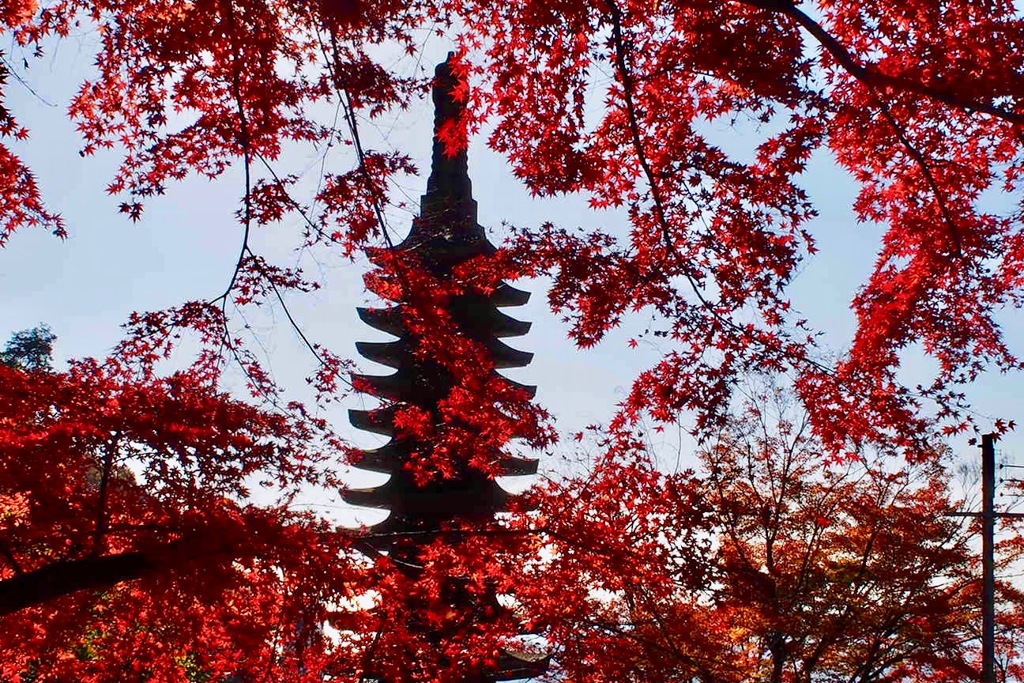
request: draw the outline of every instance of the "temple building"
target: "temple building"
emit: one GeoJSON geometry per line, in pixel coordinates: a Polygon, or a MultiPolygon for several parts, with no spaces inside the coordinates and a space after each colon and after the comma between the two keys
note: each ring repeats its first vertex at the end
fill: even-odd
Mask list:
{"type": "MultiPolygon", "coordinates": [[[[390,437],[390,441],[378,449],[361,451],[354,460],[355,467],[391,476],[381,486],[343,491],[344,501],[357,506],[387,509],[390,517],[370,530],[377,546],[415,579],[419,564],[417,560],[418,545],[454,523],[490,521],[505,508],[510,496],[495,480],[495,476],[528,475],[537,472],[537,460],[511,457],[498,450],[488,457],[495,465],[486,471],[461,458],[451,458],[450,469],[441,476],[424,476],[417,460],[428,458],[435,445],[396,425],[396,416],[412,409],[440,425],[444,420],[440,405],[459,382],[449,367],[419,350],[422,336],[410,322],[408,303],[398,298],[390,308],[359,308],[359,317],[370,326],[398,338],[391,342],[358,342],[357,348],[362,357],[395,369],[393,374],[381,376],[355,375],[355,385],[383,402],[376,410],[350,410],[350,420],[355,427],[390,437]]],[[[419,213],[408,236],[393,248],[392,256],[410,256],[437,282],[452,283],[460,266],[479,256],[496,252],[477,220],[477,204],[473,198],[465,144],[455,156],[447,155],[443,137],[462,114],[465,105],[454,96],[459,83],[452,69],[453,54],[437,68],[432,92],[435,109],[432,167],[419,213]]],[[[494,370],[527,366],[533,355],[508,346],[501,339],[525,334],[531,325],[504,314],[500,309],[526,304],[529,294],[502,283],[485,294],[467,289],[449,300],[447,313],[458,334],[483,347],[494,370]]],[[[490,671],[467,672],[467,680],[481,683],[534,677],[546,670],[546,660],[506,653],[490,671]]],[[[458,577],[451,577],[452,609],[479,612],[458,589],[458,577]]],[[[506,380],[532,397],[535,389],[506,380]]],[[[487,600],[489,608],[500,609],[493,593],[487,600]]]]}

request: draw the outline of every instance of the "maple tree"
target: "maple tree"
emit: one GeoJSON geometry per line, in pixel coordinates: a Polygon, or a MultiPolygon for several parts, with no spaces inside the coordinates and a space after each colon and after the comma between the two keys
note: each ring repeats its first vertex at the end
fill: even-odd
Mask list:
{"type": "MultiPolygon", "coordinates": [[[[998,214],[985,202],[998,189],[1014,199],[1021,171],[1024,21],[1009,1],[799,3],[783,0],[720,2],[396,0],[11,0],[0,7],[0,21],[12,38],[7,53],[28,62],[83,25],[96,28],[95,70],[69,103],[85,157],[110,148],[123,156],[109,187],[133,221],[175,181],[241,168],[240,247],[223,292],[162,311],[136,313],[113,359],[75,362],[68,371],[0,367],[3,567],[5,677],[36,671],[86,680],[124,680],[126,665],[146,680],[238,676],[317,680],[325,672],[356,676],[414,652],[420,670],[386,674],[446,681],[490,658],[520,632],[511,618],[459,621],[439,593],[453,575],[470,594],[520,594],[521,616],[544,628],[567,676],[601,662],[603,675],[721,678],[843,670],[899,651],[891,641],[865,656],[886,604],[859,605],[848,591],[832,595],[863,620],[864,632],[838,645],[807,629],[820,592],[772,605],[750,558],[768,549],[752,543],[760,518],[734,506],[752,505],[765,481],[743,482],[730,442],[704,453],[711,479],[663,474],[646,462],[630,431],[646,417],[668,424],[692,410],[701,436],[738,429],[729,414],[736,380],[753,371],[788,375],[798,390],[816,440],[805,466],[845,454],[852,464],[870,443],[925,460],[898,471],[864,469],[865,504],[828,523],[777,514],[774,523],[814,529],[831,543],[812,577],[833,586],[836,557],[855,556],[882,507],[941,508],[943,492],[930,473],[919,487],[899,488],[932,465],[924,445],[938,429],[957,434],[973,426],[962,390],[988,368],[1020,369],[996,316],[1022,302],[1020,205],[998,214]],[[594,345],[631,315],[653,315],[651,330],[668,344],[664,357],[636,380],[612,422],[593,476],[532,496],[540,511],[444,530],[417,550],[425,565],[414,580],[357,537],[288,508],[289,494],[303,486],[333,488],[335,455],[355,456],[309,408],[289,401],[250,348],[231,311],[281,306],[318,364],[311,378],[320,408],[349,396],[350,354],[307,338],[286,303],[321,283],[256,251],[249,237],[263,225],[312,254],[378,255],[368,286],[380,296],[411,304],[406,324],[457,380],[443,410],[478,430],[444,429],[416,476],[442,479],[465,466],[494,477],[484,457],[516,437],[544,446],[554,438],[547,416],[504,383],[487,381],[495,361],[466,340],[445,309],[470,279],[482,293],[523,275],[550,275],[549,302],[580,346],[594,345]],[[440,31],[461,48],[455,68],[475,86],[457,88],[467,113],[439,131],[453,154],[479,129],[537,195],[582,194],[595,209],[623,207],[629,222],[622,229],[544,225],[518,228],[501,250],[464,263],[455,281],[441,282],[414,260],[374,249],[396,243],[387,208],[398,203],[396,183],[416,169],[401,150],[365,147],[359,123],[409,106],[431,79],[392,68],[394,50],[416,53],[422,32],[440,31]],[[816,330],[793,310],[788,287],[816,247],[809,227],[818,201],[800,187],[811,156],[828,152],[858,183],[857,218],[886,228],[873,272],[852,300],[858,326],[852,343],[831,363],[816,330]],[[287,149],[324,150],[340,146],[350,153],[307,193],[301,173],[284,167],[287,149]],[[749,154],[733,153],[714,140],[710,123],[755,121],[749,154]],[[900,362],[915,345],[936,361],[936,371],[919,387],[901,384],[900,362]],[[260,407],[223,395],[218,382],[230,362],[241,368],[260,407]],[[188,371],[168,372],[162,363],[190,334],[200,348],[188,371]],[[802,649],[759,650],[782,621],[802,649]],[[280,500],[257,505],[247,489],[267,477],[280,500]],[[724,576],[736,591],[686,601],[724,576]],[[728,558],[715,558],[709,534],[735,539],[728,558]],[[523,566],[537,571],[534,587],[518,585],[523,566]],[[427,636],[435,626],[451,637],[446,649],[427,636]],[[593,597],[595,586],[634,604],[593,597]],[[639,620],[623,631],[622,609],[639,620]],[[665,639],[687,637],[685,651],[665,639]]],[[[67,231],[15,148],[32,131],[0,99],[0,245],[25,226],[67,231]]],[[[962,580],[952,549],[932,547],[947,527],[907,521],[888,538],[962,580]]],[[[939,644],[965,623],[933,624],[931,612],[899,632],[939,644]]],[[[816,516],[827,496],[815,479],[795,510],[816,516]]],[[[968,655],[954,647],[942,655],[943,676],[959,672],[968,655]]],[[[0,72],[5,90],[20,67],[5,53],[0,72]]],[[[430,424],[407,411],[405,429],[434,434],[430,424]]],[[[906,656],[899,661],[920,671],[939,664],[906,656]]],[[[784,563],[775,585],[795,580],[784,563]]]]}
{"type": "Polygon", "coordinates": [[[290,510],[286,502],[300,484],[329,484],[329,469],[317,466],[324,453],[311,429],[216,393],[184,374],[138,380],[114,362],[81,361],[63,373],[0,365],[3,392],[0,430],[4,457],[0,461],[0,614],[5,627],[0,643],[0,680],[13,680],[29,671],[43,679],[114,680],[145,676],[160,679],[187,666],[245,674],[265,670],[273,661],[284,670],[299,668],[298,661],[280,662],[274,644],[300,637],[299,626],[323,623],[329,596],[344,597],[348,588],[329,570],[346,551],[349,541],[321,520],[290,510]],[[247,488],[269,479],[278,500],[262,505],[248,499],[247,488]],[[238,622],[227,642],[222,632],[234,621],[238,622]]]}

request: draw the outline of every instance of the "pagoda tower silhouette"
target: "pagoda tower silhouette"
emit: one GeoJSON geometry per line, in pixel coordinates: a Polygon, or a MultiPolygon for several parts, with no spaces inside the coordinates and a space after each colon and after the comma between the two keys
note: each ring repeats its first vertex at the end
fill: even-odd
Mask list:
{"type": "MultiPolygon", "coordinates": [[[[356,468],[391,475],[384,484],[369,488],[344,490],[341,497],[351,505],[390,510],[388,519],[369,528],[368,538],[381,552],[387,552],[402,572],[414,579],[421,570],[417,558],[420,545],[455,524],[489,522],[505,508],[511,496],[493,477],[536,474],[537,460],[513,457],[498,451],[487,455],[498,466],[488,473],[454,457],[455,470],[425,481],[414,472],[415,460],[434,447],[396,427],[396,413],[406,407],[428,413],[436,425],[444,422],[439,405],[458,382],[449,369],[417,352],[422,337],[410,329],[407,303],[396,299],[389,308],[358,308],[359,318],[369,326],[398,338],[391,342],[357,342],[357,351],[365,358],[395,369],[387,376],[353,375],[355,386],[382,401],[380,408],[348,411],[353,426],[391,438],[383,447],[357,452],[352,463],[356,468]]],[[[409,235],[392,249],[400,255],[413,256],[438,282],[453,283],[456,268],[473,258],[497,251],[477,221],[477,202],[473,199],[466,144],[453,157],[447,154],[442,131],[460,119],[466,105],[455,95],[460,83],[452,68],[454,52],[436,68],[432,91],[435,110],[431,172],[409,235]]],[[[508,347],[501,339],[527,334],[531,324],[510,317],[498,309],[524,305],[530,294],[501,282],[489,295],[469,292],[451,298],[448,312],[459,334],[483,346],[495,370],[527,366],[534,354],[508,347]]],[[[536,677],[547,669],[547,659],[506,652],[488,670],[466,671],[465,682],[484,683],[536,677]]],[[[452,608],[474,614],[493,614],[501,609],[493,591],[483,599],[460,590],[460,578],[452,577],[447,592],[451,597],[452,608]]],[[[503,379],[533,396],[536,389],[503,379]]],[[[445,634],[427,634],[440,644],[445,634]]],[[[366,675],[373,681],[372,668],[366,675]]]]}

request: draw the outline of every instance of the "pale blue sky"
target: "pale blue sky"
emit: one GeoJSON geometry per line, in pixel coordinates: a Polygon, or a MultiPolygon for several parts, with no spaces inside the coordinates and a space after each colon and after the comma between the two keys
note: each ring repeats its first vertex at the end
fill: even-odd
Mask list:
{"type": "MultiPolygon", "coordinates": [[[[12,79],[7,88],[11,110],[33,132],[30,141],[14,147],[36,172],[47,203],[67,219],[70,238],[64,242],[39,231],[23,230],[0,253],[0,336],[46,321],[58,336],[57,354],[60,358],[105,355],[121,336],[120,327],[131,311],[152,310],[220,294],[230,277],[242,232],[232,216],[243,188],[240,173],[230,172],[216,182],[193,178],[170,188],[166,196],[148,202],[143,220],[135,225],[116,212],[119,200],[103,192],[113,173],[115,155],[81,160],[77,135],[63,114],[72,87],[88,72],[91,56],[72,40],[32,66],[26,77],[39,98],[12,79]]],[[[542,281],[526,281],[516,285],[534,293],[530,305],[507,312],[534,323],[530,335],[511,340],[513,346],[536,353],[533,364],[510,375],[516,380],[539,385],[538,400],[553,412],[564,435],[592,422],[607,421],[634,376],[658,358],[657,349],[645,344],[632,351],[626,341],[646,325],[646,317],[638,317],[595,349],[580,351],[565,337],[566,329],[546,307],[542,281]]],[[[828,334],[826,343],[840,350],[851,338],[854,323],[848,301],[871,270],[880,232],[877,226],[857,225],[849,208],[857,188],[823,153],[803,179],[821,214],[812,226],[820,252],[809,261],[791,290],[797,310],[828,334]]],[[[293,300],[293,311],[311,337],[339,353],[354,355],[354,341],[384,338],[357,320],[355,306],[374,302],[363,290],[361,278],[368,264],[331,257],[316,263],[293,254],[291,242],[270,231],[256,235],[256,250],[279,257],[285,265],[300,263],[321,272],[327,286],[319,292],[293,300]]],[[[566,226],[598,224],[625,232],[626,220],[620,213],[595,214],[582,198],[535,200],[478,138],[470,149],[470,168],[481,220],[499,242],[502,221],[531,227],[547,220],[566,226]]],[[[274,373],[288,385],[299,386],[311,363],[277,311],[253,320],[271,356],[274,373]]],[[[425,170],[429,162],[431,112],[426,98],[409,111],[377,124],[389,141],[412,155],[425,170]]],[[[979,413],[1024,421],[1019,377],[986,376],[970,393],[979,413]]],[[[731,150],[754,144],[750,132],[720,126],[715,132],[731,150]]],[[[1024,328],[1016,311],[1004,315],[1016,350],[1024,352],[1024,328]]],[[[316,174],[314,159],[305,152],[287,156],[282,163],[316,174]]],[[[1024,442],[1019,432],[1008,437],[1003,448],[1024,463],[1024,442]]],[[[350,429],[340,409],[331,415],[341,430],[368,445],[373,442],[350,429]]],[[[448,46],[433,44],[423,64],[438,62],[448,46]]],[[[416,200],[426,184],[424,178],[410,180],[407,192],[416,200]]],[[[410,215],[395,213],[391,225],[400,233],[407,229],[410,215]]],[[[912,378],[928,365],[909,357],[906,375],[912,378]]],[[[951,444],[966,456],[975,452],[962,437],[951,444]]],[[[671,454],[674,435],[667,434],[663,447],[671,454]]],[[[356,398],[344,407],[360,407],[356,398]]],[[[376,136],[369,125],[363,135],[376,136]]]]}

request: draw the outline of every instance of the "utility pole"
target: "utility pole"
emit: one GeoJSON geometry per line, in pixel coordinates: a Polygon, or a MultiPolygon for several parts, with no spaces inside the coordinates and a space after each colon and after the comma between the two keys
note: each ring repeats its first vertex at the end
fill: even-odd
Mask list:
{"type": "Polygon", "coordinates": [[[981,446],[982,456],[982,512],[960,512],[948,513],[948,516],[982,518],[982,654],[981,683],[997,683],[996,675],[995,634],[995,522],[997,518],[1023,518],[1024,514],[1009,512],[995,512],[996,471],[995,452],[996,434],[984,434],[982,438],[981,446]]]}
{"type": "Polygon", "coordinates": [[[981,683],[996,683],[995,664],[995,589],[994,569],[995,521],[996,515],[994,507],[995,493],[995,438],[993,434],[984,434],[982,438],[982,519],[983,553],[982,658],[981,683]]]}

